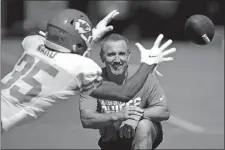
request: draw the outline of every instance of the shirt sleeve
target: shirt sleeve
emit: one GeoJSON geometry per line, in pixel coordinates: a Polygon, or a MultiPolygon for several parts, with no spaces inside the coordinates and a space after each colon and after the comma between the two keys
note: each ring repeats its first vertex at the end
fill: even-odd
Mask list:
{"type": "Polygon", "coordinates": [[[92,62],[91,58],[88,64],[85,64],[85,69],[84,67],[78,77],[81,82],[81,86],[80,91],[82,95],[90,95],[93,91],[96,88],[100,85],[101,85],[103,79],[101,75],[102,75],[102,71],[100,67],[93,61],[92,62]]]}
{"type": "Polygon", "coordinates": [[[147,97],[147,103],[148,107],[159,106],[167,107],[167,103],[168,101],[164,91],[163,90],[156,77],[156,76],[151,74],[149,77],[149,82],[148,80],[149,84],[148,86],[149,90],[148,93],[149,93],[147,97]]]}
{"type": "Polygon", "coordinates": [[[29,37],[30,36],[26,37],[25,37],[21,43],[21,44],[23,48],[23,50],[26,50],[28,45],[29,37]]]}

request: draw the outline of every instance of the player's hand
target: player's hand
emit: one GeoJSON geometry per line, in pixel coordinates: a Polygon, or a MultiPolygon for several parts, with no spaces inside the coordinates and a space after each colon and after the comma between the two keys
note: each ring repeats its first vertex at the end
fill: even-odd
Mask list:
{"type": "Polygon", "coordinates": [[[129,119],[123,122],[122,123],[120,127],[119,132],[121,138],[129,138],[134,137],[135,133],[135,130],[137,126],[140,119],[138,120],[133,120],[129,119]]]}
{"type": "Polygon", "coordinates": [[[107,26],[108,23],[112,21],[112,19],[113,19],[120,13],[116,10],[115,10],[111,12],[103,19],[102,19],[92,31],[92,36],[93,34],[94,41],[98,41],[101,38],[108,32],[112,30],[113,30],[113,26],[107,26]]]}
{"type": "Polygon", "coordinates": [[[135,44],[139,50],[141,55],[141,63],[145,63],[149,65],[157,64],[168,61],[172,61],[173,59],[173,57],[164,57],[175,52],[177,50],[174,47],[167,50],[166,49],[172,44],[172,40],[169,40],[160,46],[160,44],[164,36],[163,34],[160,34],[157,38],[155,42],[154,43],[153,47],[151,49],[147,49],[143,47],[140,43],[137,43],[135,44]]]}
{"type": "Polygon", "coordinates": [[[116,120],[122,121],[127,120],[127,119],[139,121],[142,116],[144,112],[143,109],[140,108],[136,106],[127,106],[125,107],[120,111],[116,113],[116,116],[119,118],[116,120]]]}

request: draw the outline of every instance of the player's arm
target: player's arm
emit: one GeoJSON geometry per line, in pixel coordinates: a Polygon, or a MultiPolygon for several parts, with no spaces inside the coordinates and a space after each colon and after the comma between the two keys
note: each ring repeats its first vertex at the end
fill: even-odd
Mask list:
{"type": "Polygon", "coordinates": [[[85,96],[84,98],[81,94],[80,101],[80,117],[83,127],[86,128],[98,129],[112,125],[114,122],[119,121],[123,121],[127,119],[135,119],[138,117],[135,117],[136,115],[141,116],[143,115],[143,110],[135,106],[133,106],[127,107],[122,110],[118,112],[106,113],[100,113],[100,108],[96,108],[101,104],[98,105],[97,99],[94,98],[90,96],[85,96]]]}
{"type": "Polygon", "coordinates": [[[145,118],[149,119],[153,121],[161,121],[168,120],[170,116],[170,114],[168,106],[168,102],[165,94],[163,90],[158,81],[154,75],[151,75],[149,79],[151,80],[149,86],[151,92],[149,94],[147,101],[147,108],[144,109],[144,113],[143,118],[145,118]]]}
{"type": "Polygon", "coordinates": [[[121,85],[117,85],[116,83],[104,81],[91,93],[91,97],[92,96],[99,99],[105,99],[110,100],[127,102],[128,101],[134,97],[144,84],[147,78],[149,73],[150,73],[154,70],[155,66],[155,64],[151,65],[149,65],[145,63],[141,63],[141,64],[138,70],[137,71],[125,84],[121,85]]]}

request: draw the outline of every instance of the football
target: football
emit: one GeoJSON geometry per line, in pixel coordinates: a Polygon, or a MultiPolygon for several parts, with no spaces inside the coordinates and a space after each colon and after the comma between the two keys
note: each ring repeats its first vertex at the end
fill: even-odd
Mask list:
{"type": "Polygon", "coordinates": [[[186,38],[196,44],[201,45],[206,45],[212,41],[215,33],[215,27],[212,21],[206,16],[198,14],[197,14],[188,18],[185,24],[185,32],[186,38]]]}

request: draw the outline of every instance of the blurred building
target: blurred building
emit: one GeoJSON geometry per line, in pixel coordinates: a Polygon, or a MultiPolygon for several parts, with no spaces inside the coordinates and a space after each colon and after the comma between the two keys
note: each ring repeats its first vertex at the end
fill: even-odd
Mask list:
{"type": "Polygon", "coordinates": [[[203,14],[211,18],[216,25],[224,25],[224,1],[220,0],[204,0],[192,1],[188,0],[176,1],[160,1],[162,0],[154,1],[100,1],[80,0],[58,1],[34,1],[12,0],[2,0],[1,5],[1,22],[2,30],[1,34],[5,36],[22,36],[35,33],[39,30],[45,30],[46,28],[47,20],[63,8],[74,8],[85,12],[90,18],[94,25],[108,13],[114,9],[119,10],[120,14],[112,23],[115,27],[113,32],[124,34],[130,38],[144,38],[158,35],[160,33],[164,33],[168,37],[179,40],[184,40],[184,24],[187,18],[194,14],[203,14]]]}

